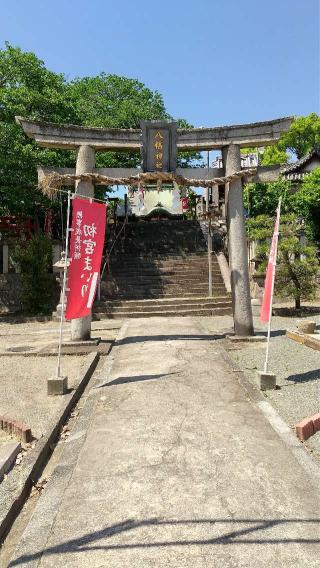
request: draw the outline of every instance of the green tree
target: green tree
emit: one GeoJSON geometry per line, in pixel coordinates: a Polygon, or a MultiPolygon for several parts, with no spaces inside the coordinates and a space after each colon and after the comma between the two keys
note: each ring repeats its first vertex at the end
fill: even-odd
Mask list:
{"type": "Polygon", "coordinates": [[[297,192],[293,195],[292,199],[293,207],[297,214],[304,217],[308,225],[308,233],[311,239],[314,239],[318,244],[320,241],[320,168],[315,168],[311,173],[304,177],[302,183],[297,192]]]}
{"type": "MultiPolygon", "coordinates": [[[[43,214],[44,210],[52,205],[37,189],[37,165],[71,167],[75,165],[75,154],[71,151],[39,148],[37,144],[25,137],[20,126],[15,123],[15,116],[19,115],[39,120],[88,126],[123,128],[139,128],[140,120],[161,119],[169,119],[162,97],[157,91],[152,91],[138,80],[102,73],[96,77],[84,77],[68,82],[62,74],[53,73],[46,68],[43,62],[32,53],[23,51],[6,43],[5,49],[0,50],[0,214],[22,214],[35,216],[43,214]]],[[[121,152],[109,153],[97,152],[97,167],[135,167],[140,164],[141,159],[139,154],[121,152]]],[[[198,154],[192,153],[185,153],[179,157],[180,165],[190,166],[198,154]]],[[[184,127],[190,126],[184,121],[179,119],[179,126],[184,127]]],[[[97,188],[97,194],[101,195],[101,188],[97,188]]]]}
{"type": "Polygon", "coordinates": [[[22,286],[21,302],[24,310],[30,313],[45,313],[49,312],[52,306],[52,295],[54,282],[53,275],[49,272],[52,266],[52,247],[50,241],[46,238],[42,236],[34,236],[29,240],[17,245],[14,251],[13,260],[19,265],[21,274],[22,286]]]}
{"type": "Polygon", "coordinates": [[[290,182],[280,179],[278,181],[270,183],[250,183],[245,185],[244,190],[244,205],[250,217],[256,217],[260,215],[273,215],[277,207],[280,196],[282,199],[282,206],[283,212],[289,212],[293,210],[292,201],[291,186],[290,182]]]}
{"type": "Polygon", "coordinates": [[[261,160],[261,164],[264,165],[287,164],[288,160],[288,155],[285,150],[280,149],[278,145],[277,144],[269,146],[266,146],[263,152],[261,160]]]}
{"type": "Polygon", "coordinates": [[[291,125],[288,131],[282,135],[277,146],[283,150],[289,150],[296,155],[298,159],[300,159],[316,146],[320,146],[320,119],[319,115],[315,113],[308,114],[309,115],[296,118],[291,125]]]}
{"type": "Polygon", "coordinates": [[[37,119],[64,122],[73,122],[77,120],[72,99],[68,93],[68,86],[63,76],[49,71],[45,68],[44,63],[31,53],[25,53],[21,49],[10,46],[7,42],[5,49],[0,51],[0,208],[0,214],[15,214],[36,215],[50,205],[49,201],[36,189],[37,183],[37,176],[36,167],[40,163],[46,166],[71,166],[74,158],[73,153],[65,151],[45,150],[38,147],[33,141],[26,138],[21,129],[15,122],[15,115],[22,115],[37,119]]]}
{"type": "MultiPolygon", "coordinates": [[[[156,91],[152,91],[139,81],[135,79],[102,73],[95,77],[78,78],[70,83],[69,88],[78,115],[81,119],[81,124],[85,126],[91,126],[113,128],[140,128],[140,120],[174,120],[166,111],[162,95],[156,91]]],[[[97,167],[138,167],[141,163],[141,156],[137,153],[111,152],[98,152],[96,157],[97,167]]],[[[194,152],[184,152],[179,154],[179,165],[183,167],[190,167],[194,160],[199,159],[200,155],[194,152]]],[[[185,119],[177,119],[179,128],[191,128],[185,119]]]]}
{"type": "Polygon", "coordinates": [[[69,94],[72,98],[81,124],[85,126],[116,128],[139,128],[141,120],[157,120],[169,118],[164,105],[163,98],[157,91],[153,92],[142,83],[134,79],[102,73],[95,77],[86,77],[76,79],[69,84],[69,94]]]}
{"type": "MultiPolygon", "coordinates": [[[[279,234],[278,257],[275,284],[275,293],[283,298],[294,298],[296,309],[300,309],[302,300],[309,300],[314,298],[316,290],[316,279],[319,269],[319,264],[316,253],[316,249],[312,244],[306,245],[300,239],[303,228],[300,220],[293,214],[281,217],[279,234]]],[[[257,268],[258,272],[265,272],[266,268],[271,239],[274,227],[274,220],[271,216],[261,215],[246,222],[249,239],[258,241],[256,253],[256,259],[259,263],[257,268]]]]}
{"type": "MultiPolygon", "coordinates": [[[[157,92],[153,92],[138,80],[102,73],[95,77],[77,78],[69,84],[69,92],[74,102],[78,117],[78,124],[86,126],[116,128],[140,128],[140,120],[159,120],[168,118],[162,96],[157,92]]],[[[109,152],[98,152],[96,158],[97,167],[135,167],[141,163],[141,156],[137,153],[109,152]]]]}
{"type": "Polygon", "coordinates": [[[273,145],[267,146],[265,148],[261,148],[249,147],[241,149],[241,154],[258,154],[259,164],[266,165],[284,164],[288,162],[288,156],[285,150],[279,148],[278,143],[273,145]]]}

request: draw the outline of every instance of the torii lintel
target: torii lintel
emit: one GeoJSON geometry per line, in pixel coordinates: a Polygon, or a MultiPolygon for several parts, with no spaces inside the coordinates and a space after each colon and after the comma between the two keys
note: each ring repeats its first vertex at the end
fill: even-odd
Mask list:
{"type": "MultiPolygon", "coordinates": [[[[142,129],[95,128],[72,125],[68,125],[32,120],[17,116],[16,121],[23,129],[26,135],[36,141],[40,146],[69,149],[75,149],[80,146],[85,145],[91,146],[95,151],[140,151],[142,147],[142,129]]],[[[241,147],[253,146],[257,147],[276,143],[282,133],[288,131],[294,117],[286,117],[268,121],[245,124],[207,128],[177,129],[177,150],[192,150],[199,151],[203,150],[220,149],[231,144],[241,147]]]]}

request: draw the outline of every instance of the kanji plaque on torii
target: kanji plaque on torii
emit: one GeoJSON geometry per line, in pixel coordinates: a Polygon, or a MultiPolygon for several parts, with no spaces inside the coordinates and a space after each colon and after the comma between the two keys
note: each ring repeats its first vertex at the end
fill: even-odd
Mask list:
{"type": "Polygon", "coordinates": [[[157,121],[141,121],[142,137],[142,145],[143,171],[148,172],[176,172],[177,150],[177,123],[173,122],[157,121]]]}

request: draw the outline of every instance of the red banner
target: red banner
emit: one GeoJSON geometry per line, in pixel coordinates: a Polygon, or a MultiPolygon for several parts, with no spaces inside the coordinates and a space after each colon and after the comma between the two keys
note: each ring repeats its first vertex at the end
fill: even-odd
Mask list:
{"type": "Polygon", "coordinates": [[[73,319],[87,316],[90,314],[96,291],[100,273],[100,269],[105,236],[106,218],[106,205],[97,203],[84,199],[74,198],[72,204],[72,228],[70,248],[70,266],[68,272],[68,291],[66,313],[65,315],[66,319],[73,319]]]}
{"type": "Polygon", "coordinates": [[[277,250],[279,231],[280,214],[281,200],[277,210],[277,216],[271,246],[268,263],[264,288],[263,300],[262,302],[260,318],[261,322],[269,322],[271,315],[271,310],[272,304],[274,283],[276,266],[277,256],[277,250]]]}

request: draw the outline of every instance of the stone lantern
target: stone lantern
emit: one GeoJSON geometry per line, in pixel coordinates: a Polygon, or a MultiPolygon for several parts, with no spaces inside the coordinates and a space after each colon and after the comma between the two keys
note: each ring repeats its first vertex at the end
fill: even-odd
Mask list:
{"type": "MultiPolygon", "coordinates": [[[[65,263],[65,255],[66,255],[65,251],[61,251],[61,257],[58,261],[53,264],[53,272],[57,275],[56,280],[59,284],[60,288],[60,294],[59,301],[56,307],[56,311],[52,315],[53,321],[60,321],[61,317],[63,288],[63,279],[65,263]]],[[[69,258],[67,262],[67,268],[70,264],[69,258]]],[[[67,291],[67,285],[66,288],[67,291]]],[[[66,307],[66,301],[65,304],[66,307]]]]}

